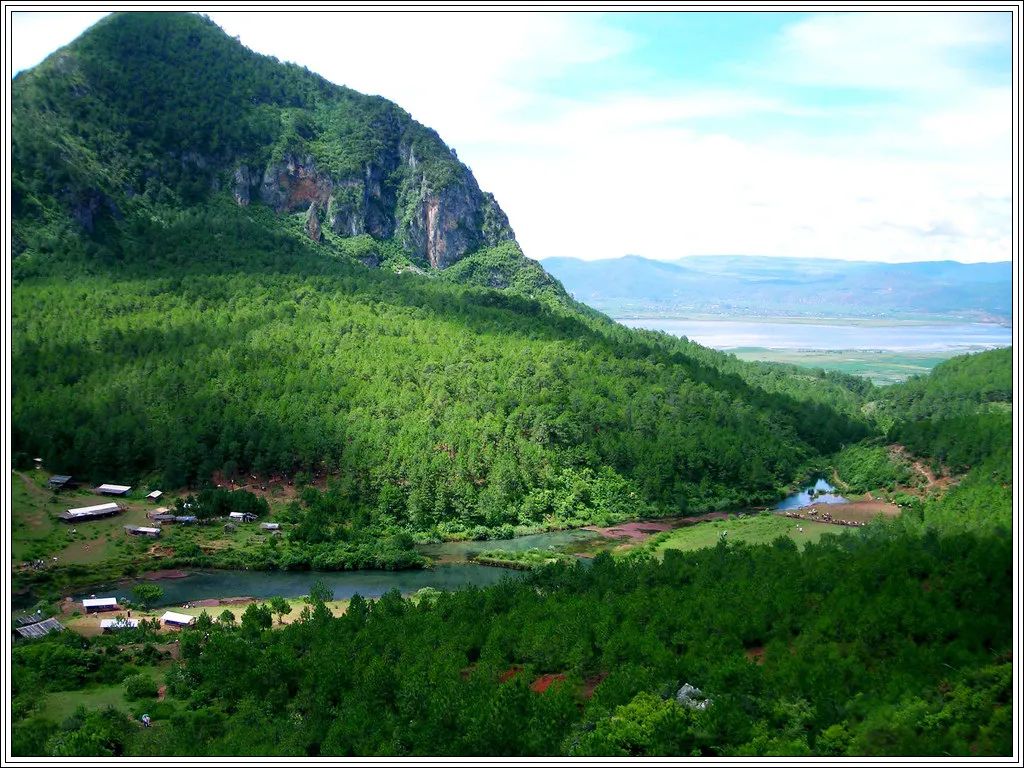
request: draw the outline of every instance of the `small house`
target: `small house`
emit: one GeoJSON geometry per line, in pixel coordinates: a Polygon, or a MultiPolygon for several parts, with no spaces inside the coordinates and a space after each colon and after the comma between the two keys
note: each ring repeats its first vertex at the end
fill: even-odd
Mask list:
{"type": "Polygon", "coordinates": [[[107,598],[96,598],[84,599],[82,603],[86,614],[99,612],[114,611],[121,610],[117,602],[117,598],[113,597],[107,598]]]}
{"type": "Polygon", "coordinates": [[[155,490],[146,495],[146,499],[155,502],[161,498],[163,494],[163,492],[159,490],[155,490]]]}
{"type": "Polygon", "coordinates": [[[51,490],[62,490],[68,488],[72,481],[72,477],[67,475],[54,475],[49,478],[47,485],[51,490]]]}
{"type": "Polygon", "coordinates": [[[276,531],[280,529],[280,524],[272,522],[265,522],[260,524],[260,528],[264,530],[271,531],[276,531]]]}
{"type": "Polygon", "coordinates": [[[161,618],[161,623],[171,626],[189,626],[195,622],[195,617],[190,615],[179,613],[172,611],[166,611],[161,618]]]}
{"type": "Polygon", "coordinates": [[[112,619],[103,619],[100,623],[101,628],[104,633],[127,629],[137,628],[140,623],[138,619],[132,619],[124,617],[119,617],[112,619]]]}
{"type": "Polygon", "coordinates": [[[90,520],[99,519],[120,513],[123,509],[116,503],[112,502],[110,503],[77,508],[70,508],[60,515],[60,518],[66,522],[80,522],[90,520]]]}
{"type": "Polygon", "coordinates": [[[119,496],[123,496],[130,492],[132,487],[128,486],[113,484],[108,484],[106,483],[99,486],[95,489],[95,492],[102,495],[119,496]]]}
{"type": "Polygon", "coordinates": [[[48,618],[43,620],[15,627],[14,632],[19,636],[23,638],[37,638],[42,637],[52,632],[59,632],[65,629],[63,625],[55,618],[48,618]]]}
{"type": "Polygon", "coordinates": [[[158,508],[148,511],[147,516],[150,520],[154,520],[161,516],[169,516],[173,517],[173,512],[171,508],[167,507],[158,507],[158,508]]]}
{"type": "Polygon", "coordinates": [[[229,518],[232,520],[244,522],[251,522],[256,520],[256,516],[250,513],[233,512],[229,513],[229,518]]]}
{"type": "Polygon", "coordinates": [[[163,514],[155,515],[150,517],[151,520],[158,523],[173,523],[178,519],[175,515],[167,513],[163,514]]]}
{"type": "Polygon", "coordinates": [[[194,524],[198,524],[198,517],[194,515],[181,515],[173,517],[173,522],[186,525],[194,524]]]}
{"type": "Polygon", "coordinates": [[[161,533],[161,529],[157,527],[147,527],[126,525],[124,528],[125,532],[130,535],[155,537],[159,537],[161,533]]]}

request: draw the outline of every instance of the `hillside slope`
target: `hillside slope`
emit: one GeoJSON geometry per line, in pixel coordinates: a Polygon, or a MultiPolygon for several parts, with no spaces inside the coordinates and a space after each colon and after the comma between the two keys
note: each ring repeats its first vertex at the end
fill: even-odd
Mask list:
{"type": "Polygon", "coordinates": [[[51,468],[98,480],[147,478],[171,488],[209,483],[215,474],[327,472],[339,488],[332,531],[395,526],[443,534],[513,525],[551,525],[740,505],[775,497],[808,459],[860,438],[871,429],[859,411],[865,384],[852,379],[781,367],[751,365],[665,335],[629,331],[569,299],[559,282],[522,254],[498,208],[436,136],[389,102],[338,88],[301,69],[252,54],[200,16],[176,14],[116,14],[14,82],[13,441],[17,461],[40,455],[51,468]],[[354,226],[337,226],[345,189],[363,201],[344,214],[354,226]]]}

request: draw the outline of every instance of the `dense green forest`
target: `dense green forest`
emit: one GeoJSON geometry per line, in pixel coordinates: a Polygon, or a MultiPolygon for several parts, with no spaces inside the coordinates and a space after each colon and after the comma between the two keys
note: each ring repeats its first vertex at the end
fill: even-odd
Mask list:
{"type": "Polygon", "coordinates": [[[22,456],[41,455],[49,466],[82,476],[136,478],[153,472],[169,488],[208,481],[213,472],[330,472],[346,490],[349,517],[392,520],[425,531],[448,521],[466,527],[598,519],[655,508],[672,513],[746,504],[775,497],[805,460],[865,436],[870,428],[858,409],[860,381],[745,365],[671,337],[630,332],[604,320],[523,295],[377,271],[341,259],[295,232],[273,228],[269,211],[223,204],[142,231],[121,265],[74,279],[45,275],[19,280],[13,305],[14,445],[22,456]]]}
{"type": "MultiPolygon", "coordinates": [[[[148,628],[117,638],[82,639],[69,633],[20,644],[13,649],[15,754],[108,755],[742,755],[1010,755],[1012,748],[1012,648],[1011,433],[1006,429],[993,449],[951,490],[908,503],[902,516],[852,534],[828,535],[800,551],[787,538],[760,547],[725,542],[700,552],[666,552],[661,562],[642,551],[619,559],[600,554],[591,565],[560,562],[486,589],[353,600],[344,616],[333,618],[312,593],[310,609],[294,624],[274,630],[271,610],[252,605],[237,628],[206,619],[180,634],[181,662],[163,662],[148,628]],[[125,710],[83,707],[61,722],[49,717],[40,702],[51,693],[113,684],[141,697],[125,710]],[[165,701],[135,693],[158,662],[169,691],[165,701]],[[129,720],[145,710],[157,720],[153,729],[140,729],[129,720]],[[700,695],[679,696],[686,683],[700,688],[700,695]]],[[[999,391],[1011,359],[1000,352],[960,357],[954,364],[983,391],[999,391]]],[[[898,406],[908,391],[936,400],[947,385],[941,375],[885,390],[896,423],[916,424],[924,413],[898,406]]],[[[874,449],[868,444],[849,459],[868,473],[874,449]]],[[[941,418],[943,405],[926,412],[941,418]]]]}

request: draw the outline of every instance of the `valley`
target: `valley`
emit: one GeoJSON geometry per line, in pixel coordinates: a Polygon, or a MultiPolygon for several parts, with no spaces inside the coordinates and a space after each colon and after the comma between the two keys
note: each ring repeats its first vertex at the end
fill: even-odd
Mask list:
{"type": "Polygon", "coordinates": [[[306,68],[257,53],[199,14],[115,12],[11,82],[11,331],[9,568],[11,753],[19,757],[491,757],[1007,756],[1014,748],[1013,503],[1014,352],[1008,330],[1007,264],[878,263],[721,256],[657,263],[635,257],[593,264],[529,259],[502,207],[438,133],[389,100],[337,85],[306,68]],[[641,299],[659,318],[621,319],[641,299]]]}

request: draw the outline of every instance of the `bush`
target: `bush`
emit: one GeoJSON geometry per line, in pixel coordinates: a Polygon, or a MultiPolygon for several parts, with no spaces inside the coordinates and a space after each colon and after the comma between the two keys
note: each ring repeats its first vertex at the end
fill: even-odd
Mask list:
{"type": "Polygon", "coordinates": [[[136,700],[146,698],[155,698],[158,694],[158,687],[156,682],[148,676],[143,674],[138,674],[127,677],[124,682],[125,696],[130,700],[136,700]]]}

